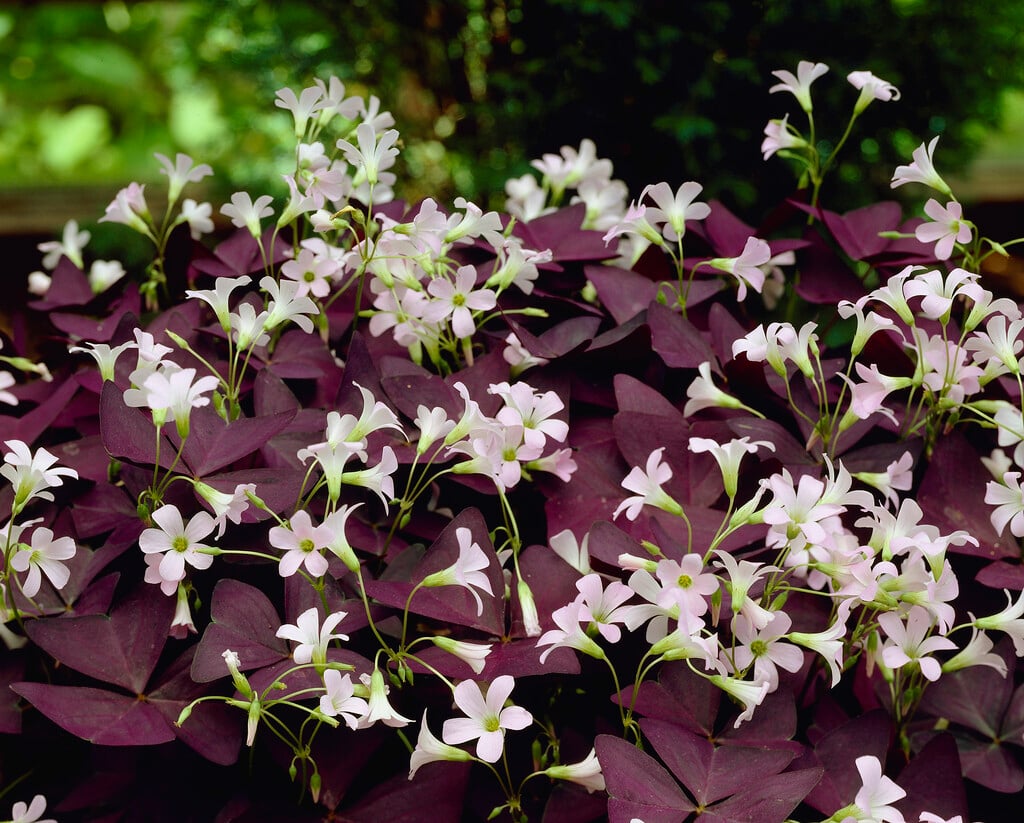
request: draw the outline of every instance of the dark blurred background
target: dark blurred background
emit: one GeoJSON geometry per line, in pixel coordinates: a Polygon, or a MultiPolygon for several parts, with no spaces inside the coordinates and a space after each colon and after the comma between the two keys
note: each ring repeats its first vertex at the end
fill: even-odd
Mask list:
{"type": "Polygon", "coordinates": [[[281,195],[292,146],[290,117],[272,104],[276,88],[309,86],[313,78],[338,74],[352,93],[376,93],[394,114],[404,142],[396,194],[412,201],[428,194],[446,203],[459,194],[500,208],[505,179],[528,172],[530,159],[590,136],[635,197],[647,182],[695,180],[752,223],[796,184],[791,166],[777,158],[763,162],[759,149],[766,120],[788,113],[803,128],[803,117],[791,95],[768,95],[772,69],[795,70],[799,59],[827,62],[833,69],[813,86],[819,138],[838,139],[857,94],[844,77],[851,70],[868,69],[901,88],[902,100],[869,106],[822,197],[826,205],[841,209],[892,196],[924,199],[921,186],[889,192],[891,172],[921,143],[941,133],[937,164],[968,200],[1015,202],[1024,196],[1024,96],[1024,5],[1016,0],[947,4],[925,0],[763,0],[354,0],[347,2],[240,0],[129,3],[112,2],[2,3],[0,12],[0,235],[53,234],[67,218],[96,219],[114,191],[129,180],[160,181],[152,152],[184,151],[215,168],[208,196],[217,201],[242,188],[281,195]]]}

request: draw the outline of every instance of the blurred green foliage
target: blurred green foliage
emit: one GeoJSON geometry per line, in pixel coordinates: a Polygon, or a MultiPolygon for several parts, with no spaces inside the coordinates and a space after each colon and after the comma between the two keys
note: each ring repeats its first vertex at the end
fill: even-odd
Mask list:
{"type": "Polygon", "coordinates": [[[647,0],[305,0],[204,0],[132,3],[7,4],[0,13],[0,186],[159,179],[151,153],[184,151],[214,166],[218,196],[240,188],[280,193],[291,154],[289,116],[272,105],[276,88],[302,89],[317,76],[339,75],[352,93],[376,93],[393,112],[404,140],[399,194],[411,199],[429,194],[446,201],[458,193],[498,206],[504,179],[527,172],[529,159],[590,136],[635,194],[647,182],[698,180],[707,191],[755,217],[794,180],[784,161],[762,162],[759,149],[764,122],[790,111],[797,126],[803,119],[789,95],[768,95],[772,69],[795,69],[799,59],[828,62],[833,70],[814,85],[818,133],[823,139],[838,138],[857,94],[844,79],[848,71],[867,68],[902,89],[900,102],[869,106],[833,182],[826,184],[825,203],[850,205],[887,193],[891,170],[920,143],[941,132],[939,167],[955,170],[999,120],[1003,90],[1024,87],[1024,4],[1011,0],[981,4],[894,0],[762,0],[647,0]]]}

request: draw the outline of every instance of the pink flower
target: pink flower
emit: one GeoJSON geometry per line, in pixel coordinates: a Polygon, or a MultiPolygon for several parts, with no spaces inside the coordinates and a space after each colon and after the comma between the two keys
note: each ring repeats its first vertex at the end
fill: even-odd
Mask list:
{"type": "Polygon", "coordinates": [[[462,266],[456,272],[454,283],[445,277],[434,278],[427,286],[427,291],[435,299],[427,305],[422,318],[430,323],[436,323],[450,316],[452,332],[460,339],[471,337],[476,329],[473,313],[492,309],[496,304],[496,294],[488,289],[473,290],[476,280],[476,269],[471,266],[462,266]]]}
{"type": "Polygon", "coordinates": [[[298,257],[283,264],[281,268],[282,275],[296,281],[299,285],[296,296],[301,297],[311,293],[315,298],[326,298],[330,292],[332,278],[339,268],[338,264],[330,259],[317,259],[313,251],[304,247],[299,253],[298,257]]]}
{"type": "Polygon", "coordinates": [[[477,606],[477,616],[481,615],[483,608],[482,600],[475,589],[480,589],[493,597],[494,593],[490,582],[485,571],[490,564],[487,556],[476,542],[472,540],[472,531],[462,526],[456,529],[459,552],[457,562],[438,572],[433,573],[424,578],[422,585],[426,587],[437,587],[455,585],[463,587],[472,595],[477,606]]]}
{"type": "Polygon", "coordinates": [[[891,612],[878,616],[878,623],[888,637],[882,651],[882,660],[889,669],[895,669],[911,663],[917,663],[923,676],[933,682],[941,676],[941,664],[929,655],[936,651],[956,649],[956,644],[946,637],[929,634],[933,626],[933,621],[927,610],[920,606],[913,606],[904,624],[899,615],[891,612]]]}
{"type": "Polygon", "coordinates": [[[734,649],[734,659],[737,671],[743,671],[753,664],[753,680],[758,681],[767,681],[770,685],[770,691],[774,691],[778,686],[779,678],[778,667],[790,672],[797,672],[803,664],[804,656],[802,651],[792,644],[782,642],[791,626],[791,618],[783,611],[774,612],[774,618],[765,628],[757,629],[746,619],[737,619],[733,624],[736,639],[739,645],[734,649]]]}
{"type": "Polygon", "coordinates": [[[322,525],[314,527],[309,514],[301,509],[291,517],[288,528],[277,526],[271,528],[269,532],[270,545],[286,551],[279,561],[278,572],[283,577],[291,577],[303,564],[311,576],[320,578],[328,571],[328,562],[322,553],[332,541],[334,535],[331,530],[322,525]]]}
{"type": "Polygon", "coordinates": [[[550,646],[540,656],[539,660],[542,665],[553,650],[562,647],[572,648],[598,659],[604,658],[604,653],[594,640],[587,635],[583,625],[589,621],[587,606],[578,598],[571,603],[554,611],[551,616],[557,628],[543,633],[537,641],[537,647],[550,646]]]}
{"type": "Polygon", "coordinates": [[[635,594],[628,586],[616,581],[609,582],[607,588],[603,587],[600,575],[591,573],[576,581],[576,587],[579,593],[576,599],[584,605],[579,614],[582,620],[588,620],[609,643],[617,643],[621,636],[621,631],[615,623],[625,621],[625,610],[619,608],[635,594]]]}
{"type": "Polygon", "coordinates": [[[112,202],[106,207],[105,214],[98,222],[111,222],[124,224],[145,235],[152,236],[149,226],[150,215],[144,194],[144,186],[134,182],[119,191],[112,202]]]}
{"type": "Polygon", "coordinates": [[[477,739],[476,754],[480,759],[490,763],[497,762],[502,756],[505,730],[520,730],[526,728],[533,720],[531,713],[518,706],[504,706],[515,684],[514,677],[503,675],[494,679],[488,688],[485,698],[477,682],[469,680],[463,681],[454,688],[454,702],[468,717],[450,719],[444,722],[442,733],[443,742],[451,745],[463,743],[477,739]]]}
{"type": "Polygon", "coordinates": [[[768,122],[764,129],[765,137],[761,145],[764,160],[767,160],[778,151],[806,147],[807,143],[794,128],[788,124],[788,114],[781,120],[773,119],[768,122]]]}
{"type": "Polygon", "coordinates": [[[755,237],[749,237],[742,252],[737,258],[715,258],[708,261],[708,265],[734,275],[739,282],[737,299],[741,301],[746,297],[748,283],[757,293],[761,292],[766,276],[763,270],[759,267],[767,263],[771,258],[771,251],[768,243],[755,237]]]}
{"type": "Polygon", "coordinates": [[[935,222],[921,224],[915,230],[915,237],[922,243],[936,243],[934,255],[941,260],[946,260],[951,256],[955,243],[963,245],[970,242],[973,234],[969,223],[962,221],[962,205],[955,201],[950,201],[944,209],[935,199],[928,199],[923,211],[935,222]]]}
{"type": "Polygon", "coordinates": [[[647,460],[645,471],[635,466],[620,485],[636,494],[621,501],[613,514],[613,519],[625,510],[627,519],[636,520],[643,506],[648,504],[677,515],[683,513],[680,505],[665,492],[662,485],[672,478],[672,468],[661,462],[665,446],[651,452],[647,460]]]}

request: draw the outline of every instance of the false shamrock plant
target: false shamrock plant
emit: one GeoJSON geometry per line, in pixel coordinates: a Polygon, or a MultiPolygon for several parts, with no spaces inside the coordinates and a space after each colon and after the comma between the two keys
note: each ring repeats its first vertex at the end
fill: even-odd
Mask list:
{"type": "Polygon", "coordinates": [[[508,182],[505,214],[456,198],[454,204],[395,201],[400,137],[379,99],[350,96],[337,78],[279,92],[275,104],[292,118],[296,146],[282,195],[234,193],[214,244],[213,206],[183,196],[213,171],[184,155],[157,158],[168,187],[164,214],[152,215],[138,182],[121,191],[104,215],[154,243],[154,263],[132,277],[115,261],[85,262],[90,234],[71,222],[28,279],[36,309],[68,344],[68,357],[33,363],[22,331],[7,340],[0,390],[4,404],[3,527],[0,764],[15,821],[112,818],[127,812],[195,819],[665,820],[962,821],[1000,807],[1000,794],[1024,788],[1017,660],[1024,653],[1022,316],[1017,302],[993,292],[982,274],[987,258],[1012,246],[983,238],[935,167],[936,137],[896,170],[892,184],[931,187],[923,221],[889,201],[842,214],[827,210],[827,175],[867,106],[899,99],[897,88],[863,70],[847,76],[856,93],[849,120],[824,156],[810,88],[829,68],[805,61],[768,90],[795,96],[802,124],[771,120],[760,151],[793,163],[800,183],[770,233],[747,225],[692,181],[651,183],[634,200],[590,139],[534,162],[534,172],[508,182]]]}

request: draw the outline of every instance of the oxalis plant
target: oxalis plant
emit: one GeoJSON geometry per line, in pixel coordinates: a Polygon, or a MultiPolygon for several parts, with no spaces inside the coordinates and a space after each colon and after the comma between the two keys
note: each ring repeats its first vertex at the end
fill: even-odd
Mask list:
{"type": "Polygon", "coordinates": [[[536,173],[509,182],[505,215],[468,203],[394,200],[399,135],[377,98],[349,97],[338,77],[278,93],[276,105],[293,118],[296,149],[284,196],[236,194],[219,210],[235,229],[211,247],[213,206],[187,196],[213,171],[184,155],[156,157],[167,180],[166,205],[154,214],[139,183],[121,190],[103,217],[152,241],[155,261],[131,277],[117,261],[85,261],[89,234],[70,223],[29,278],[31,305],[68,344],[68,358],[37,364],[21,332],[5,339],[0,400],[13,408],[3,419],[3,524],[0,789],[15,821],[115,819],[261,821],[349,820],[752,821],[967,821],[995,813],[1023,786],[1024,698],[1016,685],[1017,656],[1024,654],[1022,329],[1019,304],[988,291],[979,274],[986,258],[1010,247],[982,237],[934,166],[938,137],[922,145],[891,180],[929,192],[923,220],[886,201],[843,214],[826,210],[828,172],[866,107],[899,99],[897,88],[863,70],[848,74],[854,101],[847,124],[816,124],[811,87],[829,68],[804,61],[769,89],[797,107],[766,126],[761,152],[793,165],[798,183],[769,228],[753,229],[719,203],[701,203],[699,182],[650,184],[634,200],[589,139],[534,162],[536,173]]]}

